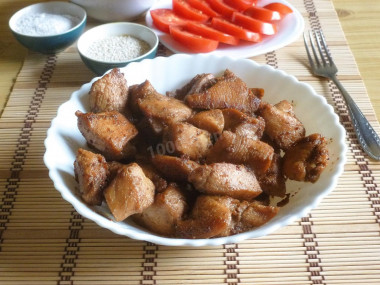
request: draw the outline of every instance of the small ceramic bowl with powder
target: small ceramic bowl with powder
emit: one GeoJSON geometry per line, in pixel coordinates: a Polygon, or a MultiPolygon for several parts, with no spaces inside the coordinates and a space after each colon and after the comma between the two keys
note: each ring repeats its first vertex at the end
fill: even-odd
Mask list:
{"type": "Polygon", "coordinates": [[[15,13],[9,20],[9,26],[16,39],[24,46],[31,50],[47,54],[56,53],[63,50],[74,43],[82,33],[86,24],[87,16],[86,11],[79,6],[72,3],[53,1],[49,2],[39,3],[28,6],[15,13]]]}
{"type": "Polygon", "coordinates": [[[79,39],[77,44],[78,50],[82,60],[88,68],[98,75],[102,75],[107,71],[116,67],[123,67],[132,62],[155,57],[159,41],[157,36],[154,31],[144,25],[127,22],[114,22],[116,23],[103,24],[86,31],[79,39]]]}

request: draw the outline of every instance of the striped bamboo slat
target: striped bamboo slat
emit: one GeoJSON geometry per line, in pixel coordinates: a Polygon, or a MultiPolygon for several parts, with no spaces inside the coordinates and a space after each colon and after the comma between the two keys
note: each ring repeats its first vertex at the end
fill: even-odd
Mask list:
{"type": "MultiPolygon", "coordinates": [[[[289,46],[254,58],[257,62],[281,69],[308,83],[333,106],[347,132],[346,141],[348,148],[345,170],[335,190],[315,209],[306,216],[268,236],[244,241],[240,243],[214,247],[165,247],[116,235],[79,215],[60,195],[54,188],[43,162],[44,147],[43,142],[51,121],[55,116],[59,105],[68,100],[72,92],[95,76],[83,65],[74,45],[58,55],[44,55],[30,53],[26,59],[0,121],[0,284],[92,284],[230,284],[264,284],[268,285],[293,284],[307,285],[312,284],[380,284],[380,195],[378,183],[380,176],[380,164],[368,159],[361,149],[355,136],[343,99],[336,87],[330,82],[316,78],[309,71],[302,40],[300,39],[289,46]]],[[[327,39],[333,56],[339,68],[339,77],[378,133],[380,128],[356,65],[330,0],[296,0],[292,2],[305,18],[306,29],[322,29],[327,39]]],[[[160,55],[171,54],[164,47],[160,47],[160,55]]]]}

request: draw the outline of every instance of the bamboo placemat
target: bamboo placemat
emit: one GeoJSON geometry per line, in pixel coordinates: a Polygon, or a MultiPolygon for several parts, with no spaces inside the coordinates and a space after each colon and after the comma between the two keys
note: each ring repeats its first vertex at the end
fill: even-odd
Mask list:
{"type": "MultiPolygon", "coordinates": [[[[348,158],[344,173],[340,179],[337,188],[315,209],[309,215],[266,237],[248,240],[240,243],[214,247],[165,247],[116,235],[109,231],[80,216],[60,195],[54,188],[42,160],[45,149],[43,143],[51,121],[55,117],[58,106],[70,98],[71,93],[95,76],[82,63],[74,46],[59,54],[47,56],[34,53],[29,54],[18,77],[8,103],[0,120],[0,284],[248,284],[380,284],[380,217],[379,194],[380,164],[369,160],[358,145],[346,107],[338,90],[330,82],[313,77],[309,72],[303,44],[301,39],[287,47],[254,58],[257,62],[274,66],[296,76],[301,80],[309,83],[333,105],[347,131],[348,158]]],[[[332,3],[328,0],[293,0],[294,4],[304,16],[307,29],[322,29],[339,68],[339,77],[379,134],[380,129],[353,57],[347,44],[332,3]]]]}

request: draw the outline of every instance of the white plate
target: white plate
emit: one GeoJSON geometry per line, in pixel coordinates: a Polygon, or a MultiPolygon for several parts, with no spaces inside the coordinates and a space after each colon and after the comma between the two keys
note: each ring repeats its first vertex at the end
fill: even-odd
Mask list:
{"type": "Polygon", "coordinates": [[[77,120],[74,114],[75,110],[89,111],[88,94],[92,83],[100,77],[95,78],[73,93],[70,99],[59,107],[57,115],[48,131],[45,143],[46,151],[44,157],[44,161],[49,170],[49,174],[56,188],[68,202],[70,202],[81,215],[94,221],[102,227],[109,229],[118,234],[163,245],[185,245],[192,246],[215,245],[238,242],[246,239],[267,235],[305,215],[320,202],[322,198],[335,188],[339,175],[343,172],[346,149],[344,128],[340,125],[338,117],[331,106],[307,84],[299,82],[296,78],[269,66],[260,65],[251,60],[211,55],[193,55],[177,54],[170,57],[158,57],[154,59],[130,64],[126,67],[121,69],[127,79],[129,85],[140,83],[147,79],[151,81],[154,87],[161,93],[178,88],[198,73],[212,73],[219,75],[227,68],[231,70],[244,80],[249,87],[261,87],[265,89],[264,99],[272,103],[285,99],[294,103],[296,116],[304,123],[308,134],[317,132],[332,140],[328,146],[330,154],[330,161],[328,166],[316,183],[287,182],[287,187],[294,190],[298,193],[291,197],[289,203],[280,209],[279,214],[266,224],[251,231],[223,238],[190,240],[160,237],[136,226],[129,220],[117,223],[111,220],[106,206],[91,208],[85,205],[81,200],[76,191],[77,185],[75,181],[73,163],[75,159],[76,152],[79,147],[87,148],[85,140],[77,129],[77,120]]]}
{"type": "MultiPolygon", "coordinates": [[[[282,20],[280,22],[278,26],[278,31],[276,35],[264,38],[262,42],[253,44],[247,42],[237,46],[232,46],[221,44],[216,50],[210,53],[218,55],[224,55],[239,58],[247,58],[255,56],[281,48],[293,42],[299,38],[304,29],[304,19],[298,10],[291,4],[284,0],[279,0],[275,1],[271,0],[262,0],[259,4],[263,6],[272,2],[280,2],[290,7],[293,11],[293,13],[289,14],[282,20]]],[[[161,43],[175,53],[190,53],[192,52],[179,44],[170,37],[170,35],[166,34],[155,28],[149,10],[146,15],[146,23],[150,28],[154,30],[159,37],[161,43]]],[[[172,0],[162,0],[153,5],[150,10],[162,8],[172,8],[172,0]]]]}

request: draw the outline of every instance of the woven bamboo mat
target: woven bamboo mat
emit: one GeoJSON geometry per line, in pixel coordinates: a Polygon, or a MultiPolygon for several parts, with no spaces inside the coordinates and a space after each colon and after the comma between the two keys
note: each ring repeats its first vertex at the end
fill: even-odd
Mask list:
{"type": "MultiPolygon", "coordinates": [[[[348,158],[344,173],[340,179],[337,188],[314,210],[307,216],[268,236],[225,246],[193,248],[161,246],[116,235],[109,231],[80,216],[60,195],[54,188],[43,163],[44,141],[48,127],[60,104],[67,101],[72,92],[95,76],[82,63],[74,46],[59,54],[48,56],[30,53],[24,63],[0,122],[0,284],[248,284],[380,284],[380,214],[379,197],[380,163],[375,163],[365,156],[358,144],[343,99],[335,86],[327,81],[317,79],[309,73],[303,44],[301,39],[286,48],[254,58],[257,62],[274,66],[296,76],[301,80],[309,83],[333,105],[347,131],[348,158]]],[[[294,4],[304,16],[307,29],[323,29],[333,55],[340,69],[339,77],[379,134],[380,129],[353,57],[347,44],[331,2],[327,0],[293,0],[294,4]]]]}

